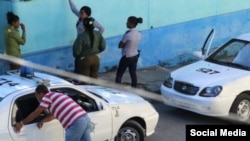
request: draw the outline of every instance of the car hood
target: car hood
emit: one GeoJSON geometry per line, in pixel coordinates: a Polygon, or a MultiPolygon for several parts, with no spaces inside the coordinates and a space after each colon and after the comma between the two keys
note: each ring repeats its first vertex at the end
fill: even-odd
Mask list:
{"type": "Polygon", "coordinates": [[[208,86],[210,84],[214,84],[212,85],[219,84],[220,84],[224,82],[228,82],[228,80],[234,80],[239,79],[245,76],[250,74],[250,72],[245,70],[239,69],[221,65],[216,64],[212,63],[203,60],[183,67],[176,70],[171,73],[171,76],[177,81],[187,82],[197,86],[198,85],[204,85],[208,86]]]}
{"type": "Polygon", "coordinates": [[[128,92],[116,89],[110,88],[99,86],[82,86],[82,88],[83,88],[89,92],[103,99],[109,103],[111,104],[115,104],[120,103],[118,104],[125,103],[135,103],[145,101],[143,98],[135,94],[128,92]]]}

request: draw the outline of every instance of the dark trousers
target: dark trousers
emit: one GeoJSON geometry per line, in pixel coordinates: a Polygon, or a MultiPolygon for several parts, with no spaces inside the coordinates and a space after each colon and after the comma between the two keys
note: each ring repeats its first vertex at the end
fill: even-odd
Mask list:
{"type": "Polygon", "coordinates": [[[123,56],[120,60],[118,68],[116,73],[116,77],[115,82],[121,84],[122,78],[123,75],[127,68],[129,69],[129,73],[131,78],[131,86],[133,87],[137,87],[137,76],[136,74],[137,64],[139,56],[140,55],[136,55],[136,56],[126,58],[126,56],[123,56]]]}
{"type": "Polygon", "coordinates": [[[99,63],[100,61],[98,56],[96,55],[90,55],[88,56],[87,56],[81,59],[82,58],[76,58],[75,61],[75,73],[80,74],[94,78],[97,78],[98,76],[99,67],[100,63],[99,63]]]}

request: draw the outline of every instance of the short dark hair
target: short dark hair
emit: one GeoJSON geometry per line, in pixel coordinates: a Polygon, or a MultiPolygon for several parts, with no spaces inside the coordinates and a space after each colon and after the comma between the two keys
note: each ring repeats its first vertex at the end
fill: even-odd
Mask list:
{"type": "Polygon", "coordinates": [[[87,6],[83,6],[80,10],[80,11],[84,11],[88,16],[91,16],[91,8],[87,6]]]}
{"type": "Polygon", "coordinates": [[[7,12],[6,17],[7,15],[7,21],[9,25],[10,23],[10,25],[14,22],[18,21],[19,20],[19,16],[16,15],[12,12],[7,12]]]}
{"type": "Polygon", "coordinates": [[[37,86],[35,90],[37,94],[38,93],[42,93],[45,94],[49,92],[48,88],[44,85],[42,84],[41,84],[37,86]]]}

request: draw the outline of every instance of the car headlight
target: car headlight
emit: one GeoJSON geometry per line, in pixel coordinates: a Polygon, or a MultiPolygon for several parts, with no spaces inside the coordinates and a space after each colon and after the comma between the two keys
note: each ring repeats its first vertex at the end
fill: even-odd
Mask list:
{"type": "Polygon", "coordinates": [[[198,95],[205,97],[215,97],[220,94],[220,93],[222,90],[222,86],[215,86],[213,87],[207,87],[201,91],[202,92],[198,95]]]}
{"type": "Polygon", "coordinates": [[[166,78],[163,83],[163,85],[169,88],[172,88],[173,86],[173,79],[170,74],[171,73],[167,74],[166,78]]]}

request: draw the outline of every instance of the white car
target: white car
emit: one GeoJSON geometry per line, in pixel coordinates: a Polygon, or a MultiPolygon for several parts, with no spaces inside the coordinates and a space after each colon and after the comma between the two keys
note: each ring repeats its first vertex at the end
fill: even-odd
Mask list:
{"type": "MultiPolygon", "coordinates": [[[[232,39],[210,53],[211,54],[203,52],[203,59],[188,65],[182,67],[167,74],[165,81],[161,84],[161,94],[165,104],[204,115],[218,117],[224,117],[239,121],[248,122],[250,117],[250,33],[247,33],[232,39]]],[[[209,45],[207,51],[210,48],[209,45]]]]}
{"type": "Polygon", "coordinates": [[[64,140],[64,130],[58,120],[55,119],[49,122],[45,123],[41,129],[37,128],[36,123],[46,115],[45,111],[41,116],[22,128],[19,134],[13,132],[13,125],[17,122],[21,120],[33,111],[39,104],[39,103],[35,97],[34,92],[37,85],[41,83],[48,85],[50,90],[60,92],[68,95],[84,108],[88,113],[92,122],[92,129],[91,136],[93,141],[109,141],[114,140],[118,141],[122,140],[135,141],[143,141],[148,136],[152,135],[155,131],[159,116],[158,113],[150,103],[138,95],[126,92],[116,89],[99,86],[75,85],[61,78],[40,72],[35,72],[34,75],[29,75],[21,76],[18,71],[12,71],[0,76],[0,141],[60,141],[64,140]]]}

